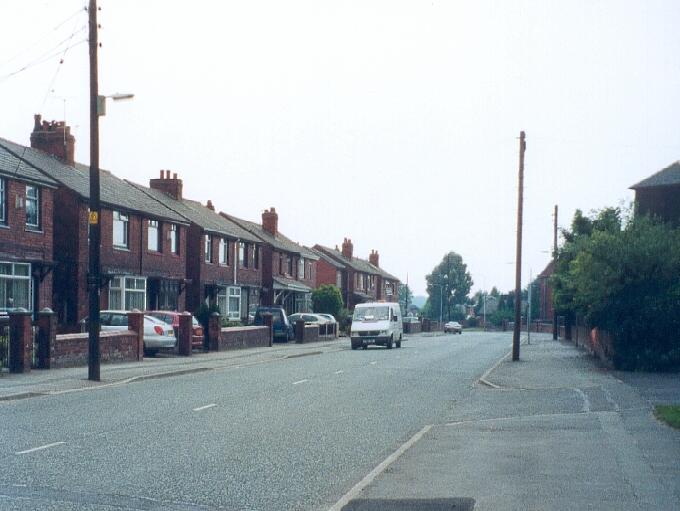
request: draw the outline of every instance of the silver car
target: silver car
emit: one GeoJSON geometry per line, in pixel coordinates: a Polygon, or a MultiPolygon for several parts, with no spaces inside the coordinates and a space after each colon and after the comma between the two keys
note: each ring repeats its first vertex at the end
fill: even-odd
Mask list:
{"type": "MultiPolygon", "coordinates": [[[[152,316],[144,315],[144,351],[145,355],[152,355],[156,353],[161,349],[175,349],[177,340],[172,326],[152,316]]],[[[104,310],[100,312],[100,322],[102,331],[128,330],[128,311],[116,310],[104,310]]],[[[81,321],[84,332],[87,325],[87,317],[81,321]]]]}

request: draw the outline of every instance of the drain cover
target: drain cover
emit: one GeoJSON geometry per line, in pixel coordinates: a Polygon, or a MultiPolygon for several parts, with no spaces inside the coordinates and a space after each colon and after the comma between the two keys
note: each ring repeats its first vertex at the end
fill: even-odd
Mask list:
{"type": "Polygon", "coordinates": [[[463,498],[407,499],[356,499],[351,501],[343,507],[341,511],[473,511],[475,503],[475,499],[462,497],[463,498]]]}

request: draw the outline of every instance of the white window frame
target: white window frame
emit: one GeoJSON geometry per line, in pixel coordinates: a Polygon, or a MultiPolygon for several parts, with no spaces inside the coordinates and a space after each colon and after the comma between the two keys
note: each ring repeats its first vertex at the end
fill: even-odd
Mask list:
{"type": "Polygon", "coordinates": [[[336,270],[336,288],[337,286],[339,290],[340,289],[342,288],[342,273],[340,270],[336,270]]]}
{"type": "Polygon", "coordinates": [[[15,263],[7,261],[0,261],[0,264],[6,265],[10,265],[11,269],[11,273],[0,273],[0,282],[4,282],[5,286],[7,281],[25,281],[28,283],[27,300],[28,303],[22,304],[13,303],[11,308],[7,302],[10,297],[0,295],[0,311],[6,311],[15,309],[19,307],[23,307],[29,311],[33,311],[33,282],[30,263],[15,263]],[[27,272],[21,272],[17,273],[17,268],[26,268],[27,272]]]}
{"type": "Polygon", "coordinates": [[[212,235],[208,234],[204,234],[204,262],[209,263],[213,262],[212,261],[212,235]]]}
{"type": "Polygon", "coordinates": [[[25,209],[26,213],[26,226],[35,230],[40,229],[40,219],[41,215],[40,206],[40,188],[34,185],[26,185],[25,209]],[[28,202],[35,203],[35,222],[29,222],[28,215],[29,209],[28,202]],[[30,195],[28,190],[33,190],[35,193],[35,195],[30,195]]]}
{"type": "Polygon", "coordinates": [[[305,279],[306,277],[305,269],[306,269],[305,263],[305,259],[301,256],[298,260],[298,279],[305,279]]]}
{"type": "Polygon", "coordinates": [[[220,287],[217,293],[217,302],[220,313],[225,316],[230,320],[239,320],[241,317],[241,288],[230,286],[228,287],[220,287]]]}
{"type": "Polygon", "coordinates": [[[161,238],[162,224],[157,220],[147,219],[147,250],[155,252],[161,252],[161,238]],[[155,231],[155,243],[152,243],[152,231],[155,231]]]}
{"type": "Polygon", "coordinates": [[[4,178],[0,177],[0,224],[7,224],[7,184],[6,186],[7,180],[4,178]]]}
{"type": "Polygon", "coordinates": [[[170,247],[171,253],[175,254],[179,254],[179,232],[178,225],[173,223],[174,224],[170,224],[169,233],[170,243],[170,247]]]}
{"type": "Polygon", "coordinates": [[[128,249],[129,247],[129,215],[128,215],[116,210],[113,211],[112,232],[112,243],[115,248],[119,248],[128,249]],[[123,237],[122,244],[116,240],[116,224],[122,224],[122,229],[123,237]]]}
{"type": "Polygon", "coordinates": [[[225,238],[220,238],[219,249],[218,254],[219,264],[224,265],[229,265],[229,257],[228,240],[225,238]]]}
{"type": "Polygon", "coordinates": [[[117,275],[109,282],[109,305],[111,308],[112,299],[112,295],[119,293],[120,310],[131,310],[135,307],[132,301],[132,297],[127,294],[133,294],[137,297],[141,296],[142,310],[146,309],[147,295],[147,291],[146,277],[140,276],[117,275]]]}

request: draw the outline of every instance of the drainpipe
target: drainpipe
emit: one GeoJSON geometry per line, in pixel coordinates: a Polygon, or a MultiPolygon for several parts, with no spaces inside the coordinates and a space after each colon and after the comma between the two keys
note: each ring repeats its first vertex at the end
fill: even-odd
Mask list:
{"type": "Polygon", "coordinates": [[[238,238],[234,244],[233,270],[233,284],[236,285],[237,281],[237,275],[238,255],[238,248],[239,250],[238,243],[239,245],[240,241],[238,238]]]}

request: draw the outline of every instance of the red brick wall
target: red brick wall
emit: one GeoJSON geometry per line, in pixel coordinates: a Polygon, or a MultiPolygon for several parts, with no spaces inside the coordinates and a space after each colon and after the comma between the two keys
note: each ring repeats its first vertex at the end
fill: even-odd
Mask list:
{"type": "MultiPolygon", "coordinates": [[[[88,362],[88,334],[83,332],[78,334],[71,334],[57,335],[55,343],[50,348],[50,368],[57,368],[86,366],[88,362]]],[[[102,363],[138,361],[138,337],[136,332],[128,330],[119,332],[100,332],[100,350],[102,363]]]]}
{"type": "MultiPolygon", "coordinates": [[[[0,224],[0,260],[6,260],[18,262],[43,261],[51,263],[53,259],[53,226],[54,192],[51,188],[40,187],[40,227],[38,231],[31,231],[26,229],[26,211],[25,207],[26,183],[5,178],[7,203],[6,214],[7,224],[0,224]],[[23,198],[23,206],[19,208],[15,207],[16,196],[23,198]]],[[[42,281],[37,283],[38,303],[38,310],[47,307],[52,307],[52,290],[53,276],[51,271],[45,275],[42,281]]]]}
{"type": "Polygon", "coordinates": [[[220,351],[235,349],[243,349],[248,348],[269,346],[269,326],[247,326],[245,327],[240,327],[222,328],[220,332],[217,350],[220,351]]]}
{"type": "Polygon", "coordinates": [[[318,287],[325,284],[336,285],[337,281],[336,276],[337,268],[329,263],[323,259],[319,259],[316,264],[316,285],[313,287],[318,287]]]}

